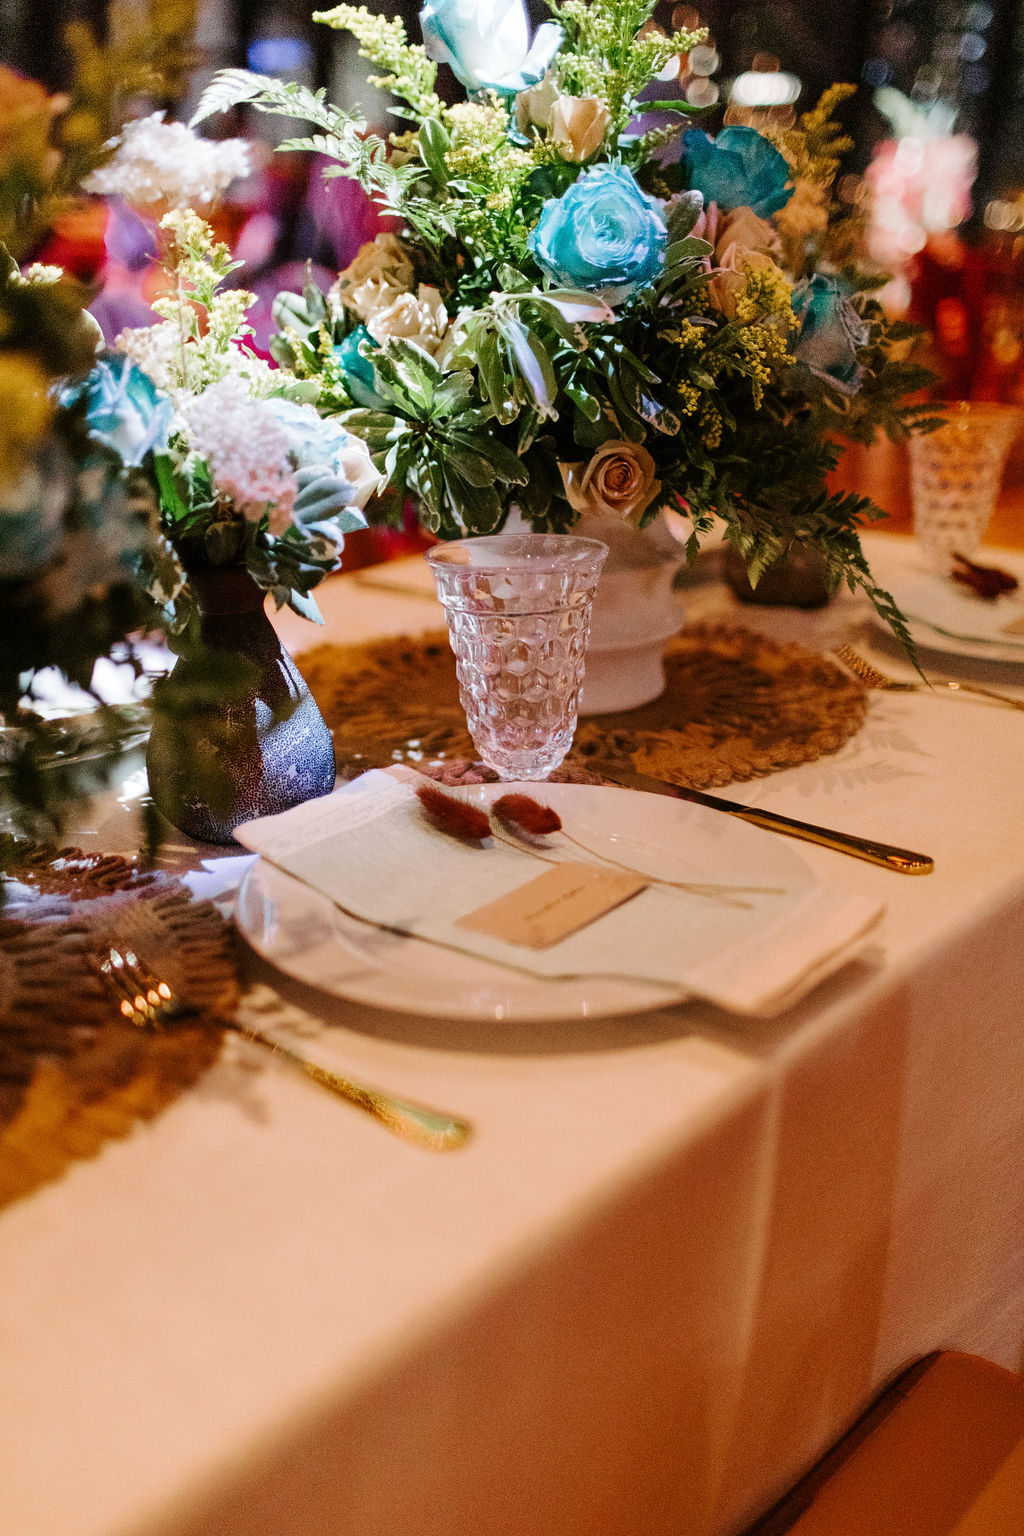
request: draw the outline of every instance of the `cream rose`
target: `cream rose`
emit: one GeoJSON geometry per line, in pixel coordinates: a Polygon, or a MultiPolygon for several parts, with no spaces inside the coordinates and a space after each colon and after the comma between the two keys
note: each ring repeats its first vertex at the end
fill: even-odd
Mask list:
{"type": "Polygon", "coordinates": [[[392,233],[384,233],[362,245],[351,263],[339,276],[330,294],[333,299],[355,312],[365,324],[378,309],[389,307],[399,296],[411,290],[414,274],[413,266],[401,242],[392,233]]]}
{"type": "Polygon", "coordinates": [[[636,526],[649,505],[661,492],[661,483],[656,477],[654,460],[645,447],[615,439],[602,445],[587,463],[563,463],[559,466],[567,499],[577,513],[612,517],[636,526]]]}
{"type": "Polygon", "coordinates": [[[420,285],[415,294],[409,292],[397,295],[389,305],[377,309],[366,319],[366,327],[373,340],[382,346],[390,339],[399,338],[411,341],[433,357],[438,354],[449,328],[449,318],[439,291],[430,285],[420,285]]]}
{"type": "Polygon", "coordinates": [[[741,207],[734,210],[718,223],[715,241],[714,262],[717,269],[708,286],[710,303],[730,321],[735,319],[737,302],[745,290],[748,270],[780,270],[772,257],[782,251],[779,236],[771,224],[757,215],[748,207],[741,207]]]}
{"type": "Polygon", "coordinates": [[[573,163],[582,163],[591,157],[602,145],[611,121],[611,115],[606,105],[596,97],[561,96],[555,102],[551,111],[549,127],[550,137],[564,160],[573,163]]]}
{"type": "Polygon", "coordinates": [[[532,127],[546,128],[550,125],[552,110],[560,94],[555,76],[549,71],[541,81],[518,94],[515,99],[514,109],[517,129],[521,134],[529,134],[532,127]]]}

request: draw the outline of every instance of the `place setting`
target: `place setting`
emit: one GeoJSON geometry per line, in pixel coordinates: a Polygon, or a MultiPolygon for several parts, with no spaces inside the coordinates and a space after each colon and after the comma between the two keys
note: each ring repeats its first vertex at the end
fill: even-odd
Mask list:
{"type": "Polygon", "coordinates": [[[1015,666],[1024,664],[1024,562],[1019,551],[991,547],[984,543],[997,499],[1006,461],[1024,423],[1024,413],[1015,407],[979,401],[955,401],[938,410],[938,430],[912,439],[909,450],[914,542],[911,555],[883,567],[885,581],[910,625],[916,646],[929,655],[1015,666]]]}

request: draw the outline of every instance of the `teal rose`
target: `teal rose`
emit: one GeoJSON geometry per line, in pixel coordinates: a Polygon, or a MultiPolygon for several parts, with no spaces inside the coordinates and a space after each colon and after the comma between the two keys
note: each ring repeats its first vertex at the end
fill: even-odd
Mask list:
{"type": "Polygon", "coordinates": [[[870,328],[854,307],[839,280],[832,276],[819,273],[797,285],[792,293],[792,307],[801,329],[793,350],[797,360],[807,366],[812,373],[845,395],[854,395],[860,387],[863,371],[856,352],[868,343],[870,328]]]}
{"type": "Polygon", "coordinates": [[[607,303],[618,303],[658,276],[664,267],[668,233],[660,203],[642,191],[632,174],[620,165],[600,165],[585,171],[561,198],[546,201],[528,244],[540,268],[561,286],[598,292],[607,303]]]}
{"type": "Polygon", "coordinates": [[[785,159],[756,129],[740,126],[725,127],[714,139],[700,130],[692,129],[684,135],[682,151],[688,172],[690,187],[701,192],[706,202],[714,202],[727,210],[745,206],[762,218],[767,218],[786,205],[792,195],[792,188],[787,186],[791,172],[785,159]]]}
{"type": "Polygon", "coordinates": [[[465,87],[472,92],[492,90],[504,95],[513,95],[540,81],[563,40],[562,28],[554,22],[541,24],[530,44],[528,20],[523,0],[428,0],[419,13],[425,51],[430,59],[448,64],[465,87]]]}
{"type": "Polygon", "coordinates": [[[371,353],[380,350],[364,325],[358,325],[340,342],[333,347],[333,354],[345,376],[345,383],[349,393],[359,406],[375,410],[390,410],[389,406],[376,389],[376,378],[372,359],[364,353],[371,353]]]}
{"type": "Polygon", "coordinates": [[[66,388],[60,402],[66,406],[83,405],[86,430],[92,440],[111,451],[128,467],[138,467],[149,452],[158,452],[166,447],[173,411],[171,401],[158,391],[152,380],[124,354],[108,353],[102,355],[83,382],[66,388]]]}

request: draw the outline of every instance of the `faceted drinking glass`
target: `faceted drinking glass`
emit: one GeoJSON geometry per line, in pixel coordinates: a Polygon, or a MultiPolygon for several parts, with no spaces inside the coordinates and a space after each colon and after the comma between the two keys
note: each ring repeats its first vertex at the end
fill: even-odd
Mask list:
{"type": "Polygon", "coordinates": [[[461,540],[437,546],[426,554],[447,619],[462,702],[471,736],[481,758],[505,780],[544,780],[563,761],[575,733],[593,598],[608,546],[596,540],[564,535],[511,534],[461,540]]]}
{"type": "Polygon", "coordinates": [[[915,538],[930,567],[940,574],[949,574],[956,554],[970,559],[983,538],[997,499],[1005,460],[1024,418],[1016,407],[988,402],[960,401],[936,408],[934,414],[943,417],[943,425],[931,433],[911,436],[910,443],[911,482],[915,538]]]}

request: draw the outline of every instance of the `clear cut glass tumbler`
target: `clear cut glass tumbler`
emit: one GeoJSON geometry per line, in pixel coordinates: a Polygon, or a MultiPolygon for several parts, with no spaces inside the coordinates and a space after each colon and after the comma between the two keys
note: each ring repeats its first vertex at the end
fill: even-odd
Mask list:
{"type": "Polygon", "coordinates": [[[426,554],[446,616],[456,664],[460,695],[471,737],[482,759],[505,780],[542,780],[565,758],[575,732],[594,593],[608,549],[602,542],[568,535],[510,534],[461,540],[436,546],[426,554]]]}
{"type": "Polygon", "coordinates": [[[911,484],[915,538],[929,566],[939,574],[949,574],[956,554],[970,559],[983,539],[997,499],[1005,461],[1024,417],[1017,407],[995,403],[958,401],[936,407],[934,414],[943,418],[943,425],[933,432],[910,437],[911,484]]]}

